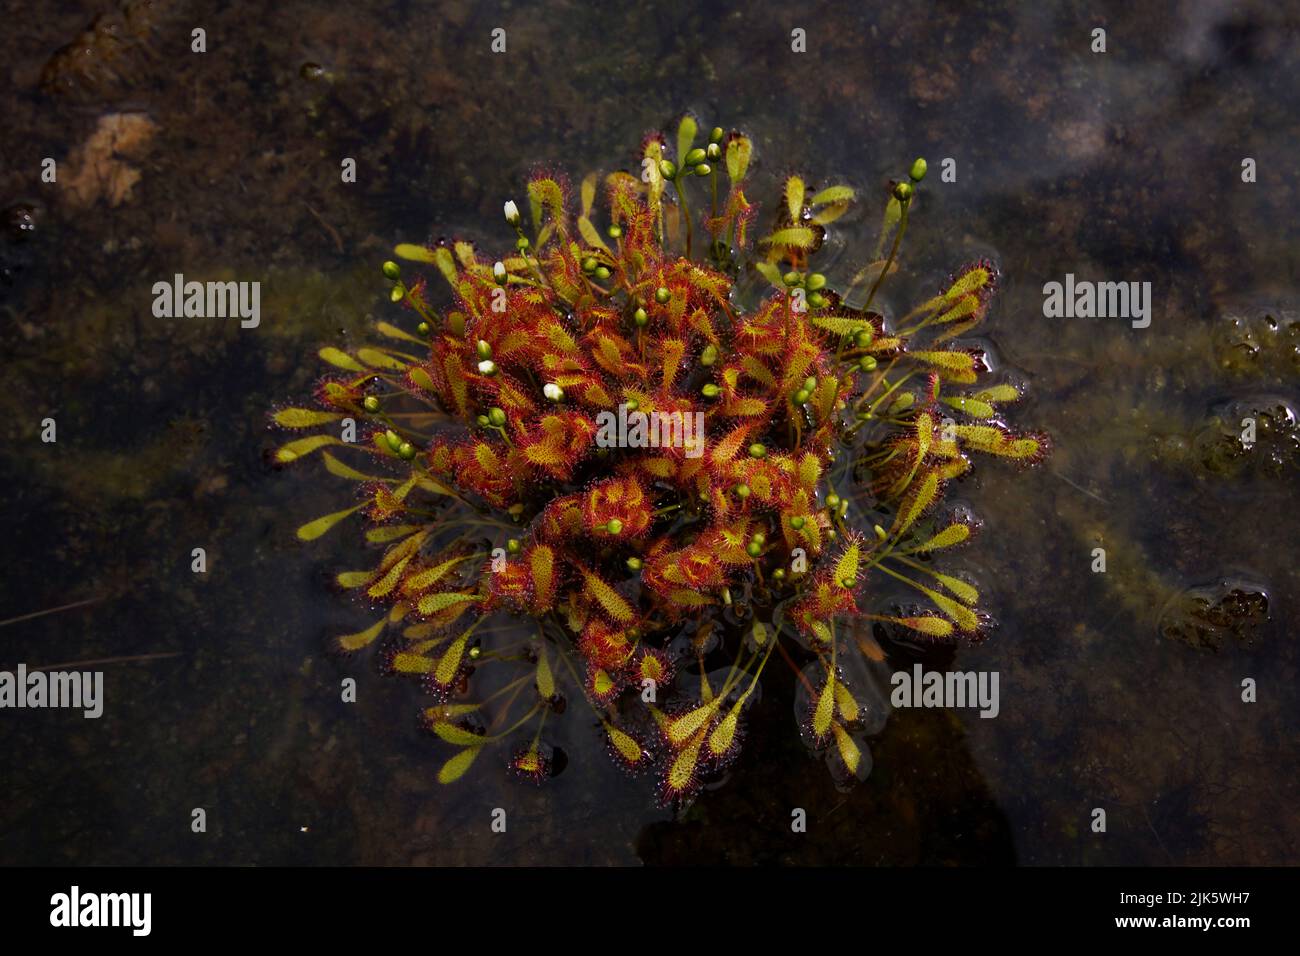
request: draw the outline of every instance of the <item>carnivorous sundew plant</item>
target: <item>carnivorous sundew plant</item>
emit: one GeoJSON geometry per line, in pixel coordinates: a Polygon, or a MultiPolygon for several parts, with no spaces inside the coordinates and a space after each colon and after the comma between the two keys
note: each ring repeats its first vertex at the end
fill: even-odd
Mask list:
{"type": "Polygon", "coordinates": [[[585,178],[574,196],[562,178],[539,173],[527,184],[525,210],[505,202],[505,224],[515,235],[510,253],[486,258],[468,242],[397,246],[396,258],[431,267],[451,289],[445,296],[392,260],[382,268],[410,322],[376,326],[387,344],[319,353],[334,369],[318,384],[316,408],[281,407],[272,417],[282,428],[318,430],[277,448],[279,464],[318,454],[331,474],[357,483],[357,503],[299,527],[298,537],[311,541],[353,514],[361,514],[378,563],[338,574],[336,583],[382,614],[371,627],[336,639],[346,653],[378,645],[390,670],[418,677],[432,699],[423,714],[431,731],[455,749],[438,774],[445,784],[462,777],[482,752],[500,744],[515,772],[540,781],[558,770],[547,728],[580,712],[628,769],[654,768],[665,803],[680,801],[736,755],[760,680],[788,669],[803,688],[802,731],[846,785],[866,772],[863,691],[845,665],[853,654],[880,653],[869,635],[877,625],[932,639],[976,639],[986,624],[973,584],[938,569],[933,554],[966,543],[976,524],[968,512],[944,505],[945,488],[968,471],[976,452],[1030,463],[1046,452],[1044,437],[1010,430],[1001,409],[1021,396],[1014,385],[992,380],[981,352],[953,342],[984,319],[999,278],[987,260],[964,266],[934,295],[892,320],[872,306],[893,271],[926,163],[888,187],[878,252],[841,294],[812,265],[831,225],[859,199],[847,185],[812,189],[798,175],[787,178],[768,233],[755,239],[756,208],[747,194],[752,143],[740,133],[702,133],[689,115],[679,124],[674,151],[658,133],[644,139],[634,171],[585,178]],[[873,580],[908,585],[909,602],[873,600],[873,580]],[[746,306],[738,289],[764,289],[746,306]]]}

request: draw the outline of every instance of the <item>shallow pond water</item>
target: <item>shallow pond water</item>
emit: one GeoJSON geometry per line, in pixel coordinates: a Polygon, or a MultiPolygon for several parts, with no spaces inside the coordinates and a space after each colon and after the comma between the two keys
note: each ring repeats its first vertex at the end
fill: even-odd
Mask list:
{"type": "MultiPolygon", "coordinates": [[[[1294,418],[1300,391],[1297,195],[1300,41],[1295,14],[1268,4],[1133,5],[1100,17],[1083,5],[825,5],[803,15],[783,4],[585,7],[561,2],[243,5],[55,3],[39,18],[4,5],[0,265],[6,568],[0,587],[0,667],[103,660],[110,703],[96,722],[68,712],[4,713],[0,863],[826,863],[1227,864],[1300,862],[1297,766],[1300,467],[1294,418]],[[679,819],[654,805],[651,782],[627,777],[576,730],[566,771],[541,789],[516,781],[486,760],[454,788],[433,781],[446,752],[418,726],[419,689],[379,675],[374,660],[331,658],[325,640],[368,621],[327,585],[359,553],[355,538],[336,534],[303,548],[292,529],[338,505],[340,491],[310,471],[269,468],[266,409],[311,390],[320,345],[358,340],[390,308],[377,266],[395,243],[456,235],[503,245],[499,206],[539,163],[571,175],[628,165],[640,137],[687,109],[753,136],[764,201],[791,170],[877,192],[919,154],[931,164],[886,309],[928,292],[963,260],[990,255],[1003,269],[1003,288],[985,331],[997,359],[1030,385],[1015,421],[1052,434],[1054,455],[1025,476],[987,462],[957,492],[984,519],[985,533],[960,559],[988,595],[999,626],[978,648],[891,647],[889,664],[999,671],[1001,713],[898,710],[872,740],[873,773],[844,793],[799,742],[787,686],[756,707],[744,757],[679,819]],[[261,326],[153,317],[151,285],[174,275],[263,282],[261,326]],[[1066,278],[1151,282],[1152,321],[1044,317],[1043,285],[1066,278]],[[41,182],[42,158],[54,157],[81,191],[41,182]],[[1249,451],[1235,439],[1245,415],[1270,423],[1249,451]],[[507,834],[490,832],[491,808],[512,808],[507,834]],[[74,41],[93,55],[74,66],[55,52],[74,41]],[[358,704],[339,703],[341,677],[358,678],[358,704]],[[790,833],[790,807],[808,810],[808,833],[790,833]],[[1108,833],[1090,833],[1092,807],[1108,808],[1108,833]],[[190,550],[207,548],[209,572],[191,573],[190,550]],[[357,159],[357,183],[340,183],[341,158],[357,159]],[[192,808],[208,810],[208,833],[190,832],[192,808]],[[38,439],[44,417],[57,418],[58,443],[38,439]],[[507,30],[507,53],[490,53],[490,30],[507,30]],[[792,28],[807,30],[807,53],[791,53],[792,28]],[[1258,702],[1241,703],[1242,679],[1258,681],[1258,702]],[[1091,52],[1093,28],[1107,30],[1108,52],[1091,52]],[[207,52],[190,52],[193,28],[206,30],[207,52]],[[1242,182],[1242,159],[1256,161],[1257,182],[1242,182]],[[1107,572],[1093,573],[1095,547],[1106,548],[1107,572]],[[940,179],[943,158],[955,160],[956,182],[940,179]]],[[[830,281],[847,280],[871,252],[878,220],[872,206],[835,229],[830,281]]]]}

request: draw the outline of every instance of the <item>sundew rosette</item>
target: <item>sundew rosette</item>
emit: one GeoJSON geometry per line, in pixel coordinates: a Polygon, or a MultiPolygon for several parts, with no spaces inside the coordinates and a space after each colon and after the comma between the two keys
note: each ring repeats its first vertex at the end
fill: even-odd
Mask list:
{"type": "Polygon", "coordinates": [[[629,769],[656,771],[663,800],[681,799],[737,754],[762,675],[804,686],[803,731],[846,781],[865,772],[861,737],[879,728],[874,689],[859,685],[862,634],[878,623],[938,640],[975,638],[985,625],[974,586],[937,568],[930,555],[966,543],[974,522],[943,505],[945,491],[979,453],[1031,463],[1046,450],[1043,437],[1014,431],[1001,418],[1019,390],[990,378],[980,355],[955,341],[985,318],[998,273],[987,261],[963,267],[938,293],[891,323],[871,306],[893,270],[925,170],[922,160],[887,190],[879,251],[842,291],[812,266],[828,230],[859,198],[847,185],[810,189],[798,175],[788,178],[765,235],[753,241],[758,209],[747,195],[751,141],[716,128],[703,139],[689,116],[678,127],[675,150],[657,133],[643,141],[631,173],[591,174],[573,191],[559,175],[538,174],[527,184],[526,216],[512,200],[503,209],[516,241],[500,258],[484,257],[470,242],[397,247],[397,257],[421,265],[382,267],[410,321],[378,323],[372,346],[319,353],[333,369],[318,383],[315,408],[281,408],[274,424],[312,432],[277,448],[281,464],[312,455],[356,490],[352,506],[303,524],[297,535],[308,542],[355,514],[377,559],[368,569],[339,572],[336,582],[378,613],[373,625],[335,641],[347,653],[378,645],[389,669],[424,681],[429,729],[455,749],[438,779],[456,781],[491,747],[522,776],[539,781],[555,771],[553,728],[580,704],[602,730],[611,753],[629,769]],[[621,410],[701,422],[682,442],[599,442],[600,423],[621,410]],[[916,601],[905,607],[873,603],[873,578],[908,583],[916,601]],[[733,294],[738,275],[755,272],[771,287],[750,309],[733,294]],[[866,297],[860,309],[845,305],[849,291],[866,297]],[[450,287],[435,293],[424,273],[450,287]]]}

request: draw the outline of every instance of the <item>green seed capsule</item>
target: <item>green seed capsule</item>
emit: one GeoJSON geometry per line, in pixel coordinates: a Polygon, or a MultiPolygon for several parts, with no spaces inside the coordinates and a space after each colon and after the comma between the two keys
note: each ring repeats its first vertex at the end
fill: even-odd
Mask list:
{"type": "Polygon", "coordinates": [[[623,523],[618,519],[611,519],[606,523],[606,528],[609,534],[614,535],[618,535],[623,530],[623,523]]]}
{"type": "Polygon", "coordinates": [[[603,281],[608,279],[611,274],[610,270],[605,266],[601,265],[594,270],[594,275],[596,279],[603,281]]]}
{"type": "Polygon", "coordinates": [[[781,581],[785,579],[786,575],[784,568],[778,568],[773,571],[772,576],[774,580],[781,581]]]}
{"type": "Polygon", "coordinates": [[[581,262],[582,272],[590,274],[597,268],[598,262],[594,257],[586,257],[581,262]]]}
{"type": "Polygon", "coordinates": [[[377,413],[380,409],[380,400],[375,396],[371,395],[364,398],[363,402],[363,406],[366,411],[370,413],[377,413]]]}
{"type": "Polygon", "coordinates": [[[746,550],[747,554],[752,558],[756,558],[760,556],[762,552],[762,546],[756,542],[752,542],[747,545],[746,550]]]}
{"type": "Polygon", "coordinates": [[[751,490],[747,484],[742,483],[736,486],[734,490],[737,496],[742,499],[746,499],[750,494],[751,490]]]}
{"type": "Polygon", "coordinates": [[[402,439],[392,429],[385,432],[385,440],[391,450],[395,452],[399,449],[402,443],[402,439]]]}
{"type": "Polygon", "coordinates": [[[811,392],[817,388],[817,380],[816,376],[808,376],[804,381],[803,386],[803,390],[811,392]]]}
{"type": "Polygon", "coordinates": [[[827,496],[826,501],[827,508],[836,509],[840,506],[840,497],[836,494],[832,493],[827,496]]]}
{"type": "Polygon", "coordinates": [[[381,267],[382,273],[387,279],[395,281],[400,278],[400,266],[395,262],[390,260],[383,263],[381,267]]]}
{"type": "Polygon", "coordinates": [[[661,176],[666,180],[671,181],[675,179],[677,174],[677,167],[670,161],[665,159],[660,161],[658,166],[661,176]]]}
{"type": "Polygon", "coordinates": [[[709,344],[702,350],[700,361],[703,366],[708,367],[712,366],[716,362],[718,355],[718,350],[715,345],[709,344]]]}
{"type": "Polygon", "coordinates": [[[790,519],[790,526],[795,530],[801,530],[805,524],[805,518],[802,516],[795,516],[790,519]]]}
{"type": "Polygon", "coordinates": [[[643,567],[643,562],[641,558],[634,556],[627,558],[626,565],[630,571],[637,572],[641,571],[643,567]]]}
{"type": "Polygon", "coordinates": [[[393,287],[393,288],[390,292],[390,301],[395,303],[401,301],[405,295],[405,288],[400,284],[393,287]]]}
{"type": "Polygon", "coordinates": [[[705,161],[707,155],[705,149],[697,147],[692,149],[686,154],[685,160],[686,166],[697,166],[705,161]]]}
{"type": "Polygon", "coordinates": [[[511,538],[506,542],[506,550],[511,554],[516,554],[520,553],[522,545],[519,539],[511,538]]]}
{"type": "Polygon", "coordinates": [[[489,422],[496,427],[502,427],[506,422],[507,418],[504,410],[498,407],[493,407],[489,409],[488,416],[489,422]]]}
{"type": "Polygon", "coordinates": [[[808,296],[808,304],[814,308],[823,308],[828,304],[828,300],[819,292],[815,292],[808,296]]]}
{"type": "Polygon", "coordinates": [[[625,403],[626,408],[629,412],[633,412],[639,410],[639,402],[634,399],[628,399],[625,403]]]}
{"type": "Polygon", "coordinates": [[[672,296],[669,289],[665,287],[658,287],[655,292],[655,299],[658,304],[667,304],[672,296]]]}
{"type": "Polygon", "coordinates": [[[901,182],[895,185],[893,192],[894,198],[900,202],[905,204],[912,198],[914,191],[913,186],[908,182],[901,182]]]}
{"type": "Polygon", "coordinates": [[[525,237],[521,236],[516,242],[516,247],[520,252],[525,251],[530,248],[530,241],[525,237]]]}
{"type": "Polygon", "coordinates": [[[716,127],[711,131],[709,139],[712,144],[717,144],[721,142],[725,134],[723,129],[720,127],[716,127]]]}
{"type": "Polygon", "coordinates": [[[811,399],[811,394],[808,390],[801,389],[794,394],[794,404],[801,405],[806,403],[811,399]]]}
{"type": "Polygon", "coordinates": [[[711,165],[704,163],[695,167],[695,175],[702,177],[707,176],[711,174],[712,170],[711,165]]]}
{"type": "Polygon", "coordinates": [[[487,415],[479,414],[476,419],[477,424],[481,427],[486,427],[490,424],[487,415]]]}
{"type": "Polygon", "coordinates": [[[857,348],[868,348],[873,340],[873,335],[872,330],[864,329],[859,331],[855,334],[854,343],[857,348]]]}
{"type": "Polygon", "coordinates": [[[470,658],[476,660],[480,657],[482,652],[481,647],[477,645],[469,649],[469,654],[470,658]]]}
{"type": "Polygon", "coordinates": [[[758,459],[764,458],[767,452],[766,447],[760,443],[754,443],[749,446],[748,452],[751,457],[758,459]]]}
{"type": "Polygon", "coordinates": [[[400,457],[408,461],[414,458],[416,453],[414,448],[410,443],[402,442],[397,450],[400,457]]]}
{"type": "Polygon", "coordinates": [[[858,364],[861,371],[866,372],[874,371],[878,365],[877,359],[873,356],[868,355],[861,357],[858,364]]]}
{"type": "Polygon", "coordinates": [[[928,164],[924,158],[917,158],[913,163],[909,172],[909,176],[913,182],[918,183],[924,179],[928,169],[928,164]]]}
{"type": "Polygon", "coordinates": [[[764,545],[766,541],[766,537],[764,533],[760,532],[756,532],[753,536],[752,540],[759,545],[764,545]]]}
{"type": "Polygon", "coordinates": [[[609,227],[607,231],[610,238],[617,239],[622,237],[623,231],[619,225],[615,224],[609,227]]]}
{"type": "Polygon", "coordinates": [[[420,322],[417,326],[417,332],[422,335],[426,335],[429,334],[430,328],[427,322],[420,322]]]}
{"type": "Polygon", "coordinates": [[[476,345],[476,353],[479,359],[483,360],[492,358],[492,350],[490,344],[484,340],[479,339],[476,345]]]}
{"type": "Polygon", "coordinates": [[[717,397],[720,393],[720,387],[713,383],[706,383],[701,390],[704,397],[712,399],[717,397]]]}
{"type": "Polygon", "coordinates": [[[789,287],[795,287],[800,285],[802,281],[802,275],[794,271],[786,273],[783,277],[783,282],[789,287]]]}
{"type": "Polygon", "coordinates": [[[817,273],[813,273],[807,278],[806,288],[810,291],[815,291],[823,288],[826,284],[826,278],[823,274],[817,273]]]}
{"type": "Polygon", "coordinates": [[[648,316],[643,308],[638,308],[634,314],[634,323],[641,328],[648,324],[648,316]]]}

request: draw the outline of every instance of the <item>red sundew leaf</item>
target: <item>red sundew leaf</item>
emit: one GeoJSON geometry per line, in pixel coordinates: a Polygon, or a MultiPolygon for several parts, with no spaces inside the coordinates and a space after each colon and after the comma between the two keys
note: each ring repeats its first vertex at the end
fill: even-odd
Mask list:
{"type": "Polygon", "coordinates": [[[529,551],[527,558],[533,591],[533,609],[535,613],[543,613],[550,610],[554,607],[556,591],[556,563],[554,549],[544,544],[539,544],[529,551]]]}
{"type": "Polygon", "coordinates": [[[685,797],[694,790],[698,782],[697,770],[700,754],[707,732],[707,728],[702,730],[676,754],[664,776],[662,783],[662,797],[665,802],[685,797]]]}
{"type": "Polygon", "coordinates": [[[615,622],[626,623],[632,620],[634,616],[631,606],[617,591],[598,576],[590,571],[578,566],[586,584],[585,595],[595,601],[615,622]]]}
{"type": "Polygon", "coordinates": [[[611,751],[627,769],[636,769],[645,764],[647,755],[643,747],[629,734],[609,723],[603,723],[610,745],[611,751]]]}

